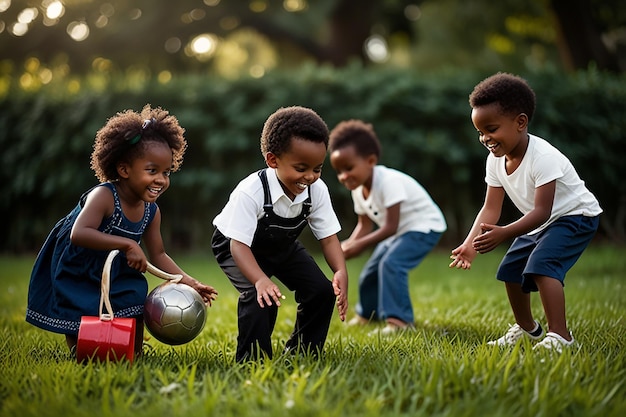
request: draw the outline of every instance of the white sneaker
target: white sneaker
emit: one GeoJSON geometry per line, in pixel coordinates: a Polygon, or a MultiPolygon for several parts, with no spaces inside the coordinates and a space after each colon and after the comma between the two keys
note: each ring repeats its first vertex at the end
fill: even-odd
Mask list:
{"type": "Polygon", "coordinates": [[[570,347],[574,345],[575,341],[573,337],[570,332],[571,341],[568,341],[558,334],[553,332],[548,332],[543,340],[535,345],[532,350],[544,349],[551,350],[561,354],[563,347],[570,347]]]}
{"type": "Polygon", "coordinates": [[[544,331],[540,324],[536,320],[535,322],[537,326],[536,329],[533,333],[537,333],[539,330],[539,335],[534,335],[527,331],[522,328],[517,323],[509,327],[509,329],[505,335],[495,340],[489,341],[487,343],[488,345],[503,346],[508,346],[515,345],[522,337],[526,336],[533,340],[537,340],[541,339],[544,335],[544,331]]]}
{"type": "Polygon", "coordinates": [[[365,318],[358,315],[357,315],[350,319],[347,323],[348,326],[363,326],[368,324],[369,322],[370,321],[365,318]]]}

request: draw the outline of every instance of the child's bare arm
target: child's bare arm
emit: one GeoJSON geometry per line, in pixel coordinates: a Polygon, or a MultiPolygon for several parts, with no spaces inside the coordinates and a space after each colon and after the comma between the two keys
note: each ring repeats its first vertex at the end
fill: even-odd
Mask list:
{"type": "Polygon", "coordinates": [[[372,220],[368,217],[364,215],[359,215],[359,220],[354,232],[346,242],[342,242],[342,248],[344,252],[344,256],[349,259],[360,254],[366,249],[375,245],[396,233],[398,228],[400,216],[400,202],[386,209],[386,221],[381,227],[374,229],[372,220]]]}
{"type": "Polygon", "coordinates": [[[534,202],[534,208],[516,221],[504,226],[498,226],[492,223],[486,222],[481,223],[481,234],[475,237],[472,241],[473,248],[479,253],[486,253],[494,249],[501,243],[506,240],[525,234],[535,229],[544,223],[550,218],[556,189],[556,180],[536,188],[534,202]]]}
{"type": "Polygon", "coordinates": [[[452,251],[450,258],[454,260],[448,266],[465,269],[469,269],[473,260],[477,253],[472,244],[475,237],[482,233],[481,224],[486,223],[495,223],[499,220],[501,213],[502,205],[504,201],[505,193],[504,189],[500,187],[494,187],[488,186],[485,199],[483,206],[475,218],[473,225],[463,243],[452,251]]]}
{"type": "Polygon", "coordinates": [[[117,249],[125,253],[129,266],[144,272],[147,265],[146,256],[138,243],[131,239],[125,237],[104,233],[98,230],[102,220],[110,216],[113,212],[114,201],[113,196],[110,190],[104,187],[97,187],[88,194],[85,203],[72,228],[70,235],[71,242],[75,245],[96,250],[104,250],[109,251],[117,249]]]}
{"type": "Polygon", "coordinates": [[[257,293],[257,301],[261,308],[275,304],[280,308],[283,296],[279,288],[263,271],[258,264],[249,246],[232,238],[230,242],[230,247],[233,258],[244,276],[255,286],[257,293]]]}
{"type": "Polygon", "coordinates": [[[344,257],[341,249],[341,245],[336,235],[333,235],[326,238],[319,240],[327,263],[334,273],[332,283],[337,299],[337,308],[341,322],[345,320],[346,315],[348,308],[348,275],[344,257]]]}

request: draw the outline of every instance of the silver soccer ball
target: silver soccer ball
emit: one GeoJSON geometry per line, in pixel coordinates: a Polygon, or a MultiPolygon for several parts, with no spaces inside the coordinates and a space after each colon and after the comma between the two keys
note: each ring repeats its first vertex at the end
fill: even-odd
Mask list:
{"type": "Polygon", "coordinates": [[[148,330],[157,340],[170,345],[178,345],[186,343],[194,339],[202,330],[206,321],[206,306],[199,293],[186,284],[166,282],[158,286],[149,293],[144,304],[144,321],[148,330]]]}

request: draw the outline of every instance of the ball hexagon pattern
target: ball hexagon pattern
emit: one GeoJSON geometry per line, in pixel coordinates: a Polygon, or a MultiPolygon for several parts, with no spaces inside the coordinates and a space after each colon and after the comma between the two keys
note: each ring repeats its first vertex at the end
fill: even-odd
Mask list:
{"type": "Polygon", "coordinates": [[[199,293],[189,286],[184,284],[167,282],[158,286],[149,293],[144,304],[144,321],[148,330],[157,340],[170,345],[178,345],[186,343],[194,339],[204,327],[206,320],[206,307],[199,293]]]}

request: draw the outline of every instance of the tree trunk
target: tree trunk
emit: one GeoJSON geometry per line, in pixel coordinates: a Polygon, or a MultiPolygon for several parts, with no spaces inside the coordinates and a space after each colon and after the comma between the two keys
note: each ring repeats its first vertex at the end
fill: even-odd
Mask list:
{"type": "Polygon", "coordinates": [[[565,65],[571,69],[585,69],[593,62],[600,69],[619,72],[619,67],[616,57],[609,52],[602,40],[600,31],[594,22],[590,2],[586,0],[551,0],[550,3],[559,23],[560,47],[563,52],[565,65]]]}

